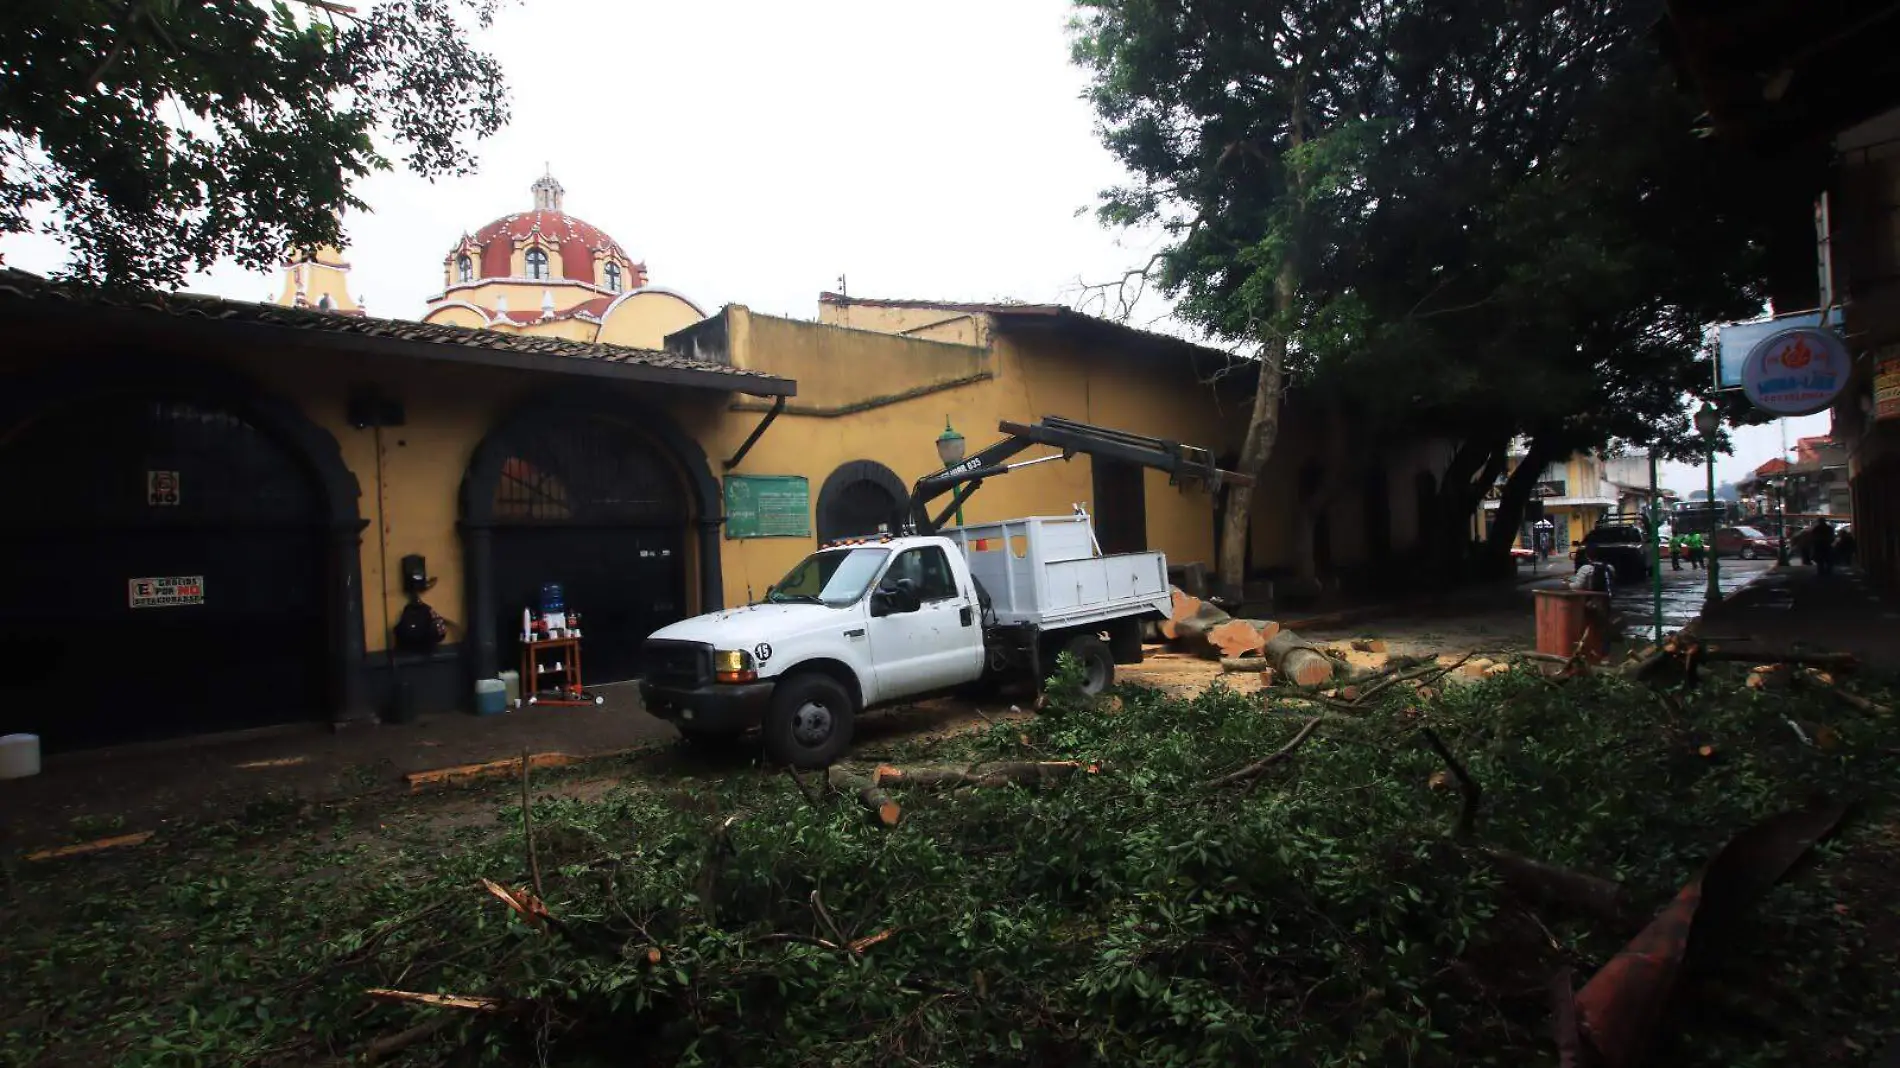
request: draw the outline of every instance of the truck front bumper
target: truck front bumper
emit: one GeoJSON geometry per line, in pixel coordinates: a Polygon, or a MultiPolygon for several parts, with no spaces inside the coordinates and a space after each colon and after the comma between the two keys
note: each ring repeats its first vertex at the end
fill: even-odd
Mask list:
{"type": "Polygon", "coordinates": [[[650,714],[674,724],[684,730],[713,734],[736,734],[761,723],[769,707],[774,685],[770,680],[743,684],[715,684],[689,689],[659,686],[644,682],[639,686],[643,705],[650,714]]]}

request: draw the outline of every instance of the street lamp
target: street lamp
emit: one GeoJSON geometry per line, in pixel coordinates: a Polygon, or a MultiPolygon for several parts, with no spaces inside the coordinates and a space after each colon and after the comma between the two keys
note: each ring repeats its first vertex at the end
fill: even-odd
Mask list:
{"type": "MultiPolygon", "coordinates": [[[[965,438],[953,428],[947,415],[944,430],[935,443],[937,453],[946,470],[964,460],[966,453],[967,443],[965,438]]],[[[959,504],[955,514],[955,521],[960,528],[963,524],[963,511],[959,504]]]]}
{"type": "Polygon", "coordinates": [[[1721,414],[1712,404],[1705,401],[1694,415],[1694,426],[1704,439],[1707,477],[1707,513],[1711,518],[1708,547],[1707,586],[1704,605],[1711,607],[1719,602],[1719,553],[1717,549],[1717,527],[1715,523],[1715,436],[1721,425],[1721,414]]]}

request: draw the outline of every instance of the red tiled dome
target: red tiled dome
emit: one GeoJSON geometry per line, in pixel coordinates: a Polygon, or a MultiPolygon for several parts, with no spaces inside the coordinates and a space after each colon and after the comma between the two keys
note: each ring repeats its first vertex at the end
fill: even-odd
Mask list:
{"type": "MultiPolygon", "coordinates": [[[[595,269],[595,253],[604,253],[627,264],[635,276],[643,273],[612,237],[593,225],[561,211],[562,189],[551,177],[544,177],[533,185],[536,207],[529,211],[507,215],[480,228],[466,240],[479,250],[476,278],[506,278],[512,275],[512,258],[518,243],[538,234],[560,251],[561,269],[558,278],[598,285],[595,269]]],[[[458,251],[451,251],[449,259],[453,261],[458,251]]]]}

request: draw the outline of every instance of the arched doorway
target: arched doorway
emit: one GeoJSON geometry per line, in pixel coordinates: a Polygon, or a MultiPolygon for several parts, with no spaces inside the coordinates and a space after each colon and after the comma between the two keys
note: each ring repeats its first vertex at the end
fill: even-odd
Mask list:
{"type": "Polygon", "coordinates": [[[1362,487],[1362,515],[1365,526],[1365,549],[1368,562],[1382,563],[1390,559],[1392,551],[1392,519],[1389,481],[1386,471],[1376,463],[1365,472],[1362,487]]]}
{"type": "Polygon", "coordinates": [[[895,524],[900,521],[909,492],[900,478],[887,467],[874,461],[862,460],[845,463],[834,470],[821,487],[816,506],[816,539],[821,544],[846,538],[895,531],[895,524]]]}
{"type": "Polygon", "coordinates": [[[717,485],[712,479],[702,451],[663,416],[621,397],[560,393],[531,402],[490,432],[476,452],[462,487],[472,667],[478,678],[518,664],[522,611],[538,605],[543,585],[561,583],[569,609],[582,615],[587,683],[608,683],[638,677],[642,644],[653,631],[699,610],[711,610],[723,604],[719,566],[717,485]],[[692,604],[690,545],[696,545],[700,575],[699,605],[692,604]]]}
{"type": "Polygon", "coordinates": [[[17,564],[0,591],[0,730],[37,732],[52,751],[313,719],[357,704],[362,653],[354,486],[331,439],[286,405],[262,398],[225,373],[151,365],[117,379],[109,367],[91,366],[89,383],[61,373],[10,382],[11,403],[0,410],[0,474],[15,504],[0,514],[0,553],[17,564]]]}

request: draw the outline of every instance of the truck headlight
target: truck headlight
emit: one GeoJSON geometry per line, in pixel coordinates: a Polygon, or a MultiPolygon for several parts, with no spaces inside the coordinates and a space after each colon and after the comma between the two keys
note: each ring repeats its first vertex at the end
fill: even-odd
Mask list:
{"type": "Polygon", "coordinates": [[[755,681],[757,677],[754,660],[750,652],[743,650],[716,650],[713,654],[713,664],[716,681],[723,683],[741,683],[755,681]]]}

